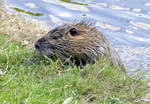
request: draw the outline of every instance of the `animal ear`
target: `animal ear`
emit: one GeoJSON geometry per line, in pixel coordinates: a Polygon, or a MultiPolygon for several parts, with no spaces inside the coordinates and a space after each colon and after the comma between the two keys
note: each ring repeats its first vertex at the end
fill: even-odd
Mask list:
{"type": "Polygon", "coordinates": [[[79,35],[77,29],[75,28],[71,28],[70,31],[70,35],[75,36],[79,35]]]}

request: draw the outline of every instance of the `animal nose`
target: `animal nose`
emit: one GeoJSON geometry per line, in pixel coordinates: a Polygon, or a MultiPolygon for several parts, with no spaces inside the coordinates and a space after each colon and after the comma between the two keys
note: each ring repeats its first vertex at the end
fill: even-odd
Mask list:
{"type": "Polygon", "coordinates": [[[41,38],[35,42],[35,48],[38,49],[40,48],[41,43],[45,42],[47,40],[45,38],[41,38]]]}
{"type": "Polygon", "coordinates": [[[35,44],[35,48],[38,49],[39,49],[39,43],[37,41],[35,44]]]}

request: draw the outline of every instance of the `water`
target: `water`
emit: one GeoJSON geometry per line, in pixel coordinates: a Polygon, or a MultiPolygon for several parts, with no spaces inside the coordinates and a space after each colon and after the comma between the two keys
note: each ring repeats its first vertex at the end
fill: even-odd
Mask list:
{"type": "Polygon", "coordinates": [[[39,13],[43,15],[39,16],[31,16],[34,18],[46,21],[49,25],[53,28],[65,22],[70,22],[74,20],[85,20],[92,21],[95,26],[105,35],[114,47],[115,47],[121,58],[126,67],[130,69],[129,73],[135,69],[142,69],[142,71],[147,73],[149,78],[150,78],[150,1],[148,0],[70,0],[16,0],[6,0],[6,1],[10,6],[22,9],[22,10],[29,11],[35,13],[39,13]]]}

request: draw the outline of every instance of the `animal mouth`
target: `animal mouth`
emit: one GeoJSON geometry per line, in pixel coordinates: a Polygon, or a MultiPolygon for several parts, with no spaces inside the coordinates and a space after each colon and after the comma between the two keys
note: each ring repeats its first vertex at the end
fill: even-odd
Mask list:
{"type": "Polygon", "coordinates": [[[53,58],[56,57],[52,51],[51,49],[47,49],[47,48],[43,46],[43,48],[37,41],[35,44],[35,48],[37,52],[38,52],[42,55],[44,55],[48,57],[49,58],[55,59],[53,58]]]}
{"type": "Polygon", "coordinates": [[[45,56],[46,56],[54,61],[57,59],[57,55],[55,55],[52,51],[48,50],[50,51],[45,50],[47,51],[36,49],[39,54],[45,56]]]}
{"type": "Polygon", "coordinates": [[[44,55],[48,57],[48,58],[52,58],[56,57],[52,51],[50,50],[39,49],[35,49],[42,55],[44,55]]]}

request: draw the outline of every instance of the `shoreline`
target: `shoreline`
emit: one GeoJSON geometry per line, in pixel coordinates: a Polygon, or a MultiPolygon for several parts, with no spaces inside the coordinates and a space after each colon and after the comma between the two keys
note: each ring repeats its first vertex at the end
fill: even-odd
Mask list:
{"type": "Polygon", "coordinates": [[[8,34],[12,35],[11,40],[14,41],[20,41],[22,44],[32,46],[35,41],[35,40],[44,35],[47,34],[47,33],[50,29],[48,25],[43,21],[34,19],[32,18],[26,17],[22,17],[20,13],[16,14],[11,13],[7,13],[4,9],[3,6],[0,6],[0,34],[8,34]]]}
{"type": "MultiPolygon", "coordinates": [[[[32,47],[33,44],[36,39],[46,34],[49,30],[49,28],[47,24],[42,21],[29,18],[25,18],[24,16],[24,18],[19,16],[19,14],[16,15],[12,14],[8,14],[5,12],[3,12],[0,8],[0,25],[1,23],[0,28],[0,34],[7,34],[11,36],[10,40],[13,42],[22,42],[20,43],[24,46],[27,46],[32,47]]],[[[150,96],[146,97],[149,98],[149,97],[150,96]]]]}

